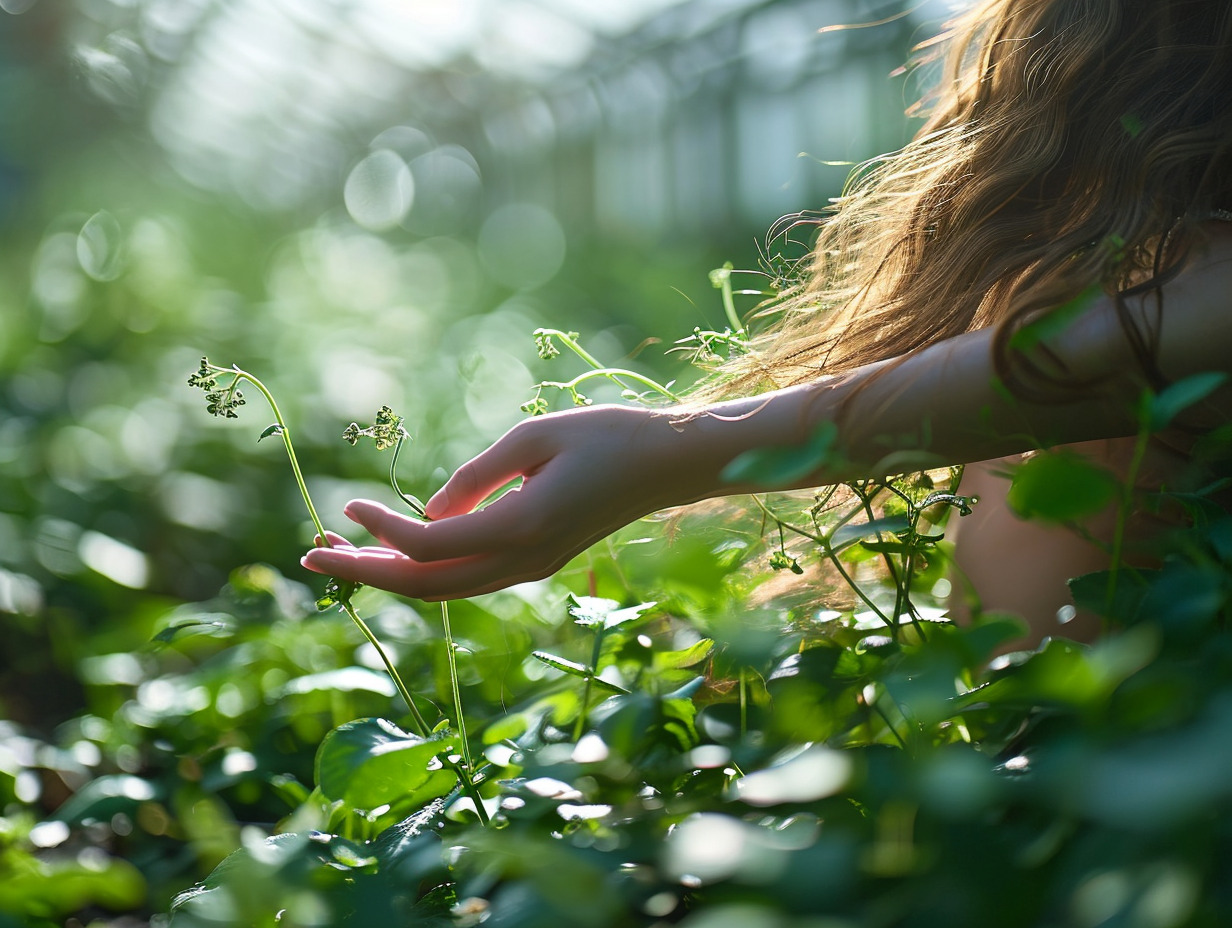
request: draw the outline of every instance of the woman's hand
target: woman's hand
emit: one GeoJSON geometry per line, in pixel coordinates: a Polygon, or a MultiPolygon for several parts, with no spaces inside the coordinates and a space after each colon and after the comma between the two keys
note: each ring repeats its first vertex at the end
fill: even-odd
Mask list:
{"type": "Polygon", "coordinates": [[[690,452],[698,443],[664,411],[597,405],[522,421],[482,454],[462,466],[426,504],[430,522],[420,522],[370,500],[354,500],[344,508],[347,516],[368,530],[383,547],[317,547],[308,552],[301,563],[312,570],[425,600],[461,598],[548,576],[595,541],[650,512],[700,499],[723,489],[717,474],[724,462],[690,452]],[[520,478],[522,484],[480,510],[475,507],[500,488],[520,478]]]}

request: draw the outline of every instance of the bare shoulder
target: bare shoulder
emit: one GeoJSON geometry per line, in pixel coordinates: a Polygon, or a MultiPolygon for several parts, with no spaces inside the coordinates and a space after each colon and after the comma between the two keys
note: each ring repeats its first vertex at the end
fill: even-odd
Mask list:
{"type": "Polygon", "coordinates": [[[1182,376],[1206,369],[1232,370],[1232,223],[1213,221],[1204,225],[1202,239],[1187,258],[1179,273],[1163,285],[1162,348],[1161,360],[1166,373],[1182,376]]]}
{"type": "MultiPolygon", "coordinates": [[[[1221,371],[1232,374],[1232,222],[1211,221],[1203,226],[1203,239],[1189,256],[1180,272],[1162,287],[1163,305],[1160,321],[1160,368],[1168,379],[1175,380],[1205,371],[1221,371]]],[[[1232,421],[1232,382],[1213,396],[1207,410],[1223,421],[1232,421]]]]}

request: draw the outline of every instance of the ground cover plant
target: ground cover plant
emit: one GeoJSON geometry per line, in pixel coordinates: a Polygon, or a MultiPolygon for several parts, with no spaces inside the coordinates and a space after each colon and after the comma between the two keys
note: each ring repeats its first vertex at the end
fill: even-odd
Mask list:
{"type": "MultiPolygon", "coordinates": [[[[1232,519],[1212,500],[1224,485],[1217,478],[1143,498],[1066,454],[1042,451],[1019,469],[1012,494],[1019,510],[1064,523],[1119,494],[1118,507],[1179,505],[1189,516],[1151,570],[1121,565],[1119,540],[1112,570],[1074,581],[1077,602],[1107,618],[1107,636],[1091,647],[1054,639],[1029,652],[1001,653],[1023,630],[1014,617],[982,613],[966,628],[944,620],[946,526],[974,503],[956,494],[957,473],[946,470],[858,482],[811,497],[759,497],[748,507],[627,530],[575,561],[557,579],[434,609],[338,583],[316,593],[264,564],[239,567],[216,599],[165,614],[148,650],[100,657],[90,668],[100,710],[63,727],[55,744],[17,736],[0,760],[0,799],[8,809],[29,808],[29,776],[54,767],[76,790],[52,815],[6,814],[0,845],[0,924],[46,926],[150,906],[170,926],[297,925],[751,926],[1220,925],[1228,921],[1229,702],[1232,698],[1232,519]],[[802,573],[811,591],[781,582],[802,573]]],[[[534,337],[544,360],[584,364],[581,374],[537,385],[525,411],[544,412],[557,394],[585,404],[587,381],[615,382],[634,403],[672,399],[675,386],[597,360],[574,333],[541,329],[534,337]]],[[[259,438],[280,438],[320,539],[332,539],[307,493],[284,414],[252,373],[203,361],[192,377],[215,416],[249,418],[244,386],[267,397],[276,420],[259,438]]],[[[1142,400],[1142,443],[1219,382],[1199,376],[1142,400]]],[[[733,307],[730,268],[714,275],[729,312],[725,331],[697,331],[679,346],[699,360],[744,347],[745,330],[733,307]]],[[[369,425],[337,430],[390,452],[389,491],[423,514],[397,480],[398,453],[410,432],[388,407],[369,425]]],[[[807,447],[767,449],[735,462],[746,474],[811,470],[833,440],[824,430],[807,447]]],[[[1216,474],[1230,450],[1227,430],[1203,437],[1196,454],[1216,474]]]]}

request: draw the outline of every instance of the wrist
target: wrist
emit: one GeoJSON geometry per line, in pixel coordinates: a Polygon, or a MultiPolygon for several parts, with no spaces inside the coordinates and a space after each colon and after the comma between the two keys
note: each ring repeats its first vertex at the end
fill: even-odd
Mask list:
{"type": "MultiPolygon", "coordinates": [[[[756,449],[804,445],[811,439],[818,424],[832,418],[832,378],[786,388],[761,395],[716,403],[694,409],[658,410],[652,413],[661,446],[655,453],[661,454],[681,481],[687,482],[687,502],[716,497],[777,489],[792,489],[796,486],[770,486],[724,479],[723,473],[730,463],[745,453],[756,449]]],[[[824,474],[811,475],[801,486],[824,482],[824,474]]]]}

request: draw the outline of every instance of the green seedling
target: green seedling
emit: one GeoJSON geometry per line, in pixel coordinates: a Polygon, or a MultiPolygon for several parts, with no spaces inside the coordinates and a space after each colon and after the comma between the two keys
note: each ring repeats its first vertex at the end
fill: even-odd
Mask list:
{"type": "MultiPolygon", "coordinates": [[[[207,412],[220,418],[238,418],[237,409],[247,402],[239,386],[243,381],[258,390],[267,401],[276,421],[262,432],[257,441],[277,435],[282,439],[298,487],[316,531],[318,545],[333,546],[309,493],[292,441],[290,429],[270,390],[254,375],[236,366],[228,368],[212,364],[203,356],[199,369],[188,378],[188,384],[206,392],[207,412]]],[[[399,694],[407,705],[417,734],[424,739],[431,738],[435,731],[422,716],[413,697],[385,648],[352,603],[352,597],[361,584],[330,578],[316,606],[322,610],[336,607],[347,615],[377,652],[399,694]]],[[[402,490],[397,480],[396,469],[400,449],[410,437],[400,417],[387,405],[377,411],[373,426],[362,427],[353,422],[343,431],[343,439],[354,446],[362,438],[371,438],[379,451],[393,448],[388,481],[394,491],[421,520],[426,518],[422,502],[402,490]]],[[[451,630],[447,602],[440,605],[447,650],[454,706],[462,758],[461,764],[450,761],[462,788],[470,795],[480,820],[486,823],[487,816],[475,783],[475,772],[468,744],[459,688],[454,641],[451,630]]]]}

